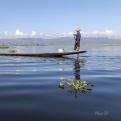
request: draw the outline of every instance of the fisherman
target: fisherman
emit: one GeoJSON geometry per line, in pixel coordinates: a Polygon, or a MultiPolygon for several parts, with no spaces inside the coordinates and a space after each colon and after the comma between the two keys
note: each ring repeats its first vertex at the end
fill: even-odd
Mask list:
{"type": "Polygon", "coordinates": [[[74,34],[75,43],[74,48],[74,50],[79,51],[80,49],[80,43],[81,37],[80,28],[78,28],[74,31],[76,31],[76,34],[74,34]]]}

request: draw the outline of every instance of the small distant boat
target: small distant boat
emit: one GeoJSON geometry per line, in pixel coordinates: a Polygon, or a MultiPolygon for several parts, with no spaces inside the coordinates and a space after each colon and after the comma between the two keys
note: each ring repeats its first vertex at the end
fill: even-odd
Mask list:
{"type": "Polygon", "coordinates": [[[0,56],[24,56],[37,57],[61,57],[66,55],[70,55],[77,54],[85,53],[87,51],[71,51],[67,52],[63,51],[65,52],[61,52],[49,53],[0,53],[0,56]]]}

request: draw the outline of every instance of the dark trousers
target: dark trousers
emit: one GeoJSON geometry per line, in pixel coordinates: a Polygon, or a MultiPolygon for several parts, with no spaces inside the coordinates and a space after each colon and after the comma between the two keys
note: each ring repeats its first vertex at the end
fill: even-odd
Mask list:
{"type": "Polygon", "coordinates": [[[74,50],[77,50],[77,48],[80,48],[80,40],[76,41],[78,40],[75,41],[74,50]]]}

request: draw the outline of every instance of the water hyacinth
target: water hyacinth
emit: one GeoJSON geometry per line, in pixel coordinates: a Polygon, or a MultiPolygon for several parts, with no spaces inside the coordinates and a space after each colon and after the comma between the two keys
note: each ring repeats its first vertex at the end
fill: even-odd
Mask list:
{"type": "Polygon", "coordinates": [[[59,84],[59,88],[65,89],[64,88],[64,77],[60,77],[59,80],[60,81],[59,84]]]}
{"type": "Polygon", "coordinates": [[[12,53],[16,53],[17,51],[15,46],[10,46],[9,52],[12,53]]]}
{"type": "Polygon", "coordinates": [[[93,84],[86,81],[78,80],[77,80],[73,77],[72,77],[67,80],[64,79],[64,77],[60,77],[59,80],[60,81],[59,84],[59,88],[65,89],[64,88],[64,87],[66,84],[68,88],[72,90],[79,91],[82,93],[86,93],[84,94],[91,92],[89,91],[93,90],[88,87],[95,86],[93,84]]]}
{"type": "Polygon", "coordinates": [[[6,45],[0,45],[0,49],[5,49],[10,47],[6,45]]]}

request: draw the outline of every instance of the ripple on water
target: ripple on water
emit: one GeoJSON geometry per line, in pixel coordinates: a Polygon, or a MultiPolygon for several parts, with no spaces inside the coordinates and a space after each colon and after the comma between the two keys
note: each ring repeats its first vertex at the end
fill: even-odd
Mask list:
{"type": "Polygon", "coordinates": [[[65,121],[76,121],[84,120],[88,121],[92,120],[95,121],[99,120],[104,121],[109,121],[120,120],[119,114],[121,109],[121,103],[120,105],[121,99],[121,80],[121,68],[120,70],[121,64],[121,58],[118,47],[118,51],[114,49],[109,49],[104,48],[102,49],[94,49],[83,55],[81,55],[79,60],[76,59],[75,56],[71,58],[48,58],[16,57],[0,57],[0,114],[0,118],[4,120],[19,121],[24,120],[35,121],[41,121],[39,120],[48,121],[52,120],[65,121]],[[58,87],[59,83],[59,78],[63,77],[67,79],[74,76],[79,79],[94,83],[95,86],[92,89],[91,93],[87,94],[83,94],[78,91],[70,90],[67,85],[62,89],[58,87]]]}

